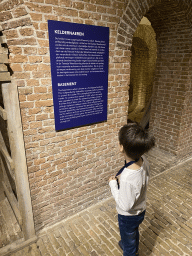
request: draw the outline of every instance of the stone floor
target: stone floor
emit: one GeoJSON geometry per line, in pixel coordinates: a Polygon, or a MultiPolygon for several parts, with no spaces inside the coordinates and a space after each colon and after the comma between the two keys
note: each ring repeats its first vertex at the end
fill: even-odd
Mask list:
{"type": "MultiPolygon", "coordinates": [[[[140,232],[140,256],[165,256],[169,255],[174,256],[188,256],[192,255],[192,159],[177,165],[171,168],[171,166],[175,161],[175,157],[159,151],[155,149],[157,151],[152,152],[147,156],[151,164],[151,179],[148,191],[148,199],[146,216],[144,221],[141,225],[140,232]]],[[[119,256],[123,254],[118,246],[118,242],[120,238],[119,233],[114,199],[110,198],[101,202],[85,210],[78,214],[42,231],[38,234],[38,238],[37,242],[17,252],[10,254],[12,256],[78,256],[109,256],[119,256]]]]}

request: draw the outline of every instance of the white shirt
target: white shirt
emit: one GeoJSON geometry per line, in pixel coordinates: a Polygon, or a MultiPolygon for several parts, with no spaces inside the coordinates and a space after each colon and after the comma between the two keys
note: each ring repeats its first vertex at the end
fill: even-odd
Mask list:
{"type": "Polygon", "coordinates": [[[116,202],[116,206],[117,212],[121,215],[129,216],[134,215],[138,215],[143,212],[146,208],[146,196],[147,188],[149,177],[149,166],[148,162],[144,156],[142,156],[143,162],[142,166],[137,170],[134,170],[127,168],[124,169],[120,176],[120,187],[118,190],[117,181],[112,179],[109,183],[111,190],[113,196],[116,202]]]}

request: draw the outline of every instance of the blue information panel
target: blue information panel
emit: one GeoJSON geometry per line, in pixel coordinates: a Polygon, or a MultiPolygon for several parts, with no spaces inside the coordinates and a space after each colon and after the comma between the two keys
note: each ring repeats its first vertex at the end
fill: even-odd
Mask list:
{"type": "Polygon", "coordinates": [[[107,105],[108,83],[108,70],[109,48],[109,28],[89,25],[72,23],[49,20],[48,25],[50,50],[53,96],[55,120],[55,130],[62,130],[99,122],[106,121],[107,119],[107,105]]]}

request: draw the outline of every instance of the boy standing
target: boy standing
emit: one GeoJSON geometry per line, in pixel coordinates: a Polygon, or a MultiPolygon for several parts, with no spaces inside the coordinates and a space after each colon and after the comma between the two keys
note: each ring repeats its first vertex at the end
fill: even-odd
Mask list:
{"type": "Polygon", "coordinates": [[[116,202],[116,207],[118,214],[118,218],[121,240],[119,243],[120,246],[123,250],[123,256],[133,256],[138,255],[139,243],[139,225],[143,222],[146,208],[146,194],[149,176],[149,165],[146,159],[143,154],[147,152],[155,145],[155,141],[154,137],[150,136],[149,133],[136,123],[129,123],[121,128],[119,132],[119,137],[120,151],[124,154],[126,165],[114,176],[110,177],[109,182],[112,194],[116,202]]]}

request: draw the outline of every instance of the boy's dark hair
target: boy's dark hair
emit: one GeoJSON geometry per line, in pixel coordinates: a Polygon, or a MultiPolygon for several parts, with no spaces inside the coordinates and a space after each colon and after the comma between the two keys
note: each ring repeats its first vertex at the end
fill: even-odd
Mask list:
{"type": "Polygon", "coordinates": [[[141,127],[138,123],[134,122],[130,122],[122,127],[119,132],[119,141],[120,145],[122,145],[127,156],[135,160],[140,158],[144,153],[148,152],[151,148],[155,146],[155,138],[149,134],[149,132],[141,127]]]}

